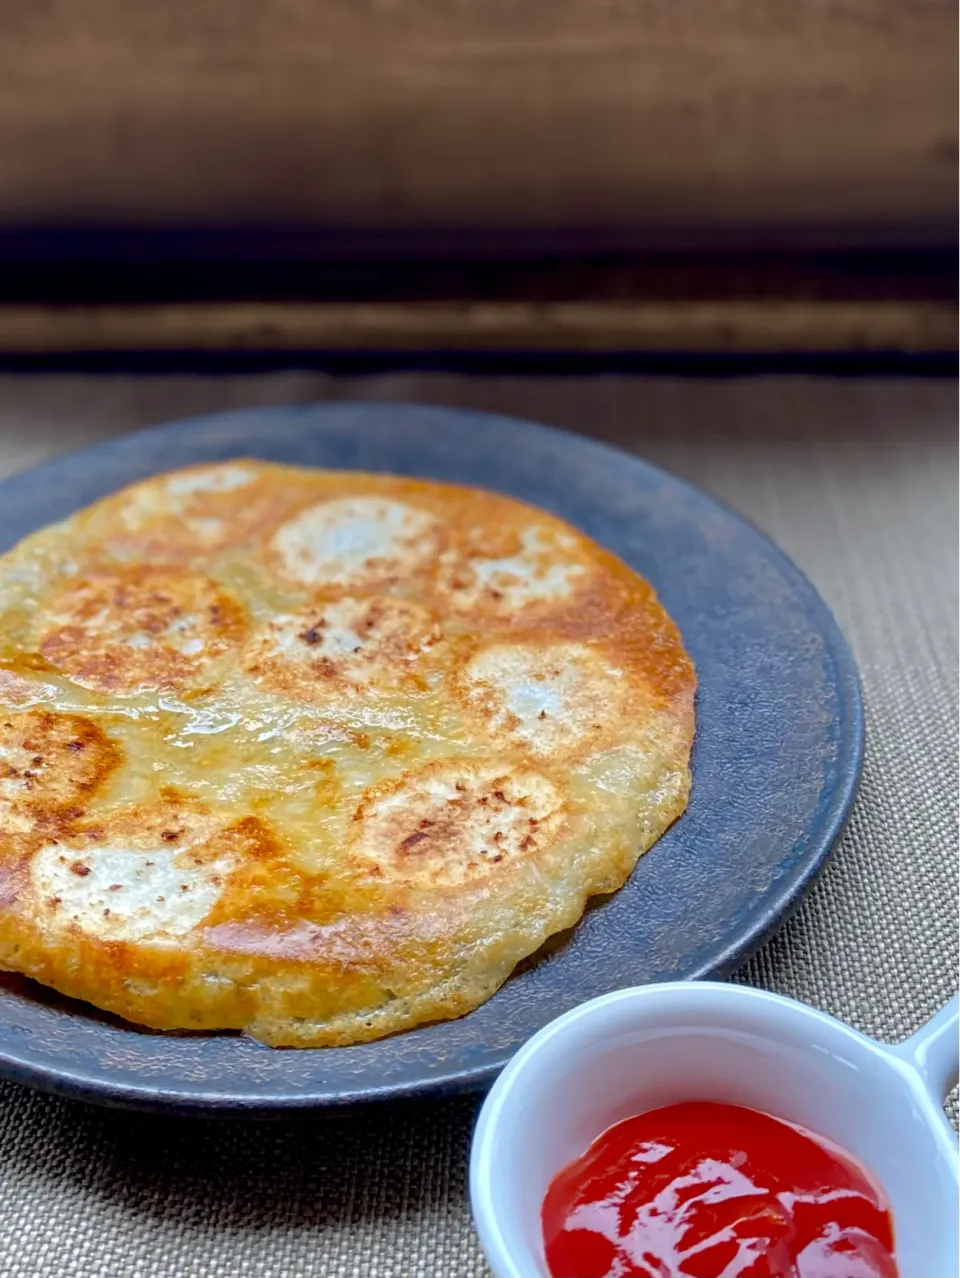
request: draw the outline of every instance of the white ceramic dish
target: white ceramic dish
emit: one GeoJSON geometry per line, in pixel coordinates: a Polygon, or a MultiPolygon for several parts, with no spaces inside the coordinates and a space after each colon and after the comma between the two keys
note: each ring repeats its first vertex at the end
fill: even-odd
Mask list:
{"type": "Polygon", "coordinates": [[[896,1047],[884,1046],[825,1014],[782,997],[741,986],[696,981],[669,983],[623,990],[583,1004],[551,1023],[529,1040],[498,1078],[482,1109],[474,1137],[470,1169],[472,1210],[482,1245],[496,1278],[541,1278],[547,1274],[540,1228],[540,1207],[551,1178],[610,1125],[639,1112],[688,1099],[707,1099],[750,1106],[799,1124],[836,1142],[865,1164],[886,1189],[894,1216],[896,1253],[902,1278],[958,1278],[958,1153],[956,1137],[943,1113],[942,1101],[958,1076],[958,1002],[956,998],[914,1036],[896,1047]]]}

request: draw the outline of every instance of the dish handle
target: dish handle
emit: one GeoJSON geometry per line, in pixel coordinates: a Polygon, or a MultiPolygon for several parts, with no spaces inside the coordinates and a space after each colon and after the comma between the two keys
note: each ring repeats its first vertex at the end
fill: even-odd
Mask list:
{"type": "Polygon", "coordinates": [[[949,1092],[957,1083],[960,1070],[960,995],[955,994],[945,1006],[910,1037],[892,1049],[895,1054],[912,1065],[919,1074],[934,1102],[941,1107],[949,1092]]]}

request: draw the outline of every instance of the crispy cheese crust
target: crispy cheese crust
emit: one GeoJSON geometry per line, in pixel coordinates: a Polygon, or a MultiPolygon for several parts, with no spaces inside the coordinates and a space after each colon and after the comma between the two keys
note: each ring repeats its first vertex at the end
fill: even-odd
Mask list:
{"type": "Polygon", "coordinates": [[[688,797],[695,675],[676,629],[645,580],[558,518],[500,495],[424,481],[284,467],[243,459],[155,476],[29,537],[0,559],[0,964],[138,1023],[162,1030],[240,1029],[273,1046],[344,1045],[465,1013],[489,997],[547,937],[577,922],[589,896],[620,888],[639,857],[682,812],[688,797]]]}

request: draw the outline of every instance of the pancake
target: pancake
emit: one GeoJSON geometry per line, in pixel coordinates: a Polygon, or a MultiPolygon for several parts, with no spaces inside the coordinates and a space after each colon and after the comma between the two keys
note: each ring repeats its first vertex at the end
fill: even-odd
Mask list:
{"type": "Polygon", "coordinates": [[[345,1045],[466,1013],[487,998],[550,936],[577,923],[590,896],[620,888],[640,856],[684,810],[689,792],[695,675],[679,635],[648,584],[612,555],[554,516],[497,494],[416,480],[285,467],[242,458],[155,476],[28,537],[0,559],[0,964],[139,1024],[161,1030],[241,1030],[274,1047],[345,1045]]]}

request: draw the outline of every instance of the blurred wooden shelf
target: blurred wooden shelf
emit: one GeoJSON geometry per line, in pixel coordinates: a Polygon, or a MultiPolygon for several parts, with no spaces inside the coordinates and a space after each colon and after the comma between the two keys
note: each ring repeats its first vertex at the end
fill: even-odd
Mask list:
{"type": "Polygon", "coordinates": [[[150,0],[53,0],[34,5],[6,4],[0,53],[0,355],[189,350],[655,352],[948,351],[955,347],[957,12],[956,0],[684,0],[524,0],[232,0],[150,0]]]}
{"type": "Polygon", "coordinates": [[[669,243],[863,244],[915,243],[956,231],[957,5],[951,0],[614,0],[457,0],[190,0],[48,0],[42,4],[5,4],[0,52],[0,228],[131,228],[143,237],[184,229],[228,237],[280,225],[339,244],[439,238],[468,255],[491,243],[555,244],[565,240],[630,253],[669,243]]]}
{"type": "Polygon", "coordinates": [[[27,262],[0,272],[0,355],[32,355],[110,352],[356,351],[361,352],[698,353],[941,352],[956,348],[956,259],[953,250],[872,254],[708,254],[572,260],[564,258],[500,261],[222,261],[118,262],[107,259],[27,262]]]}
{"type": "Polygon", "coordinates": [[[45,355],[104,352],[346,351],[459,353],[496,351],[544,353],[581,352],[655,353],[660,352],[795,353],[837,351],[947,352],[956,348],[957,324],[954,305],[937,301],[883,301],[861,302],[743,299],[715,301],[475,302],[202,302],[153,305],[0,305],[0,354],[45,355]]]}

